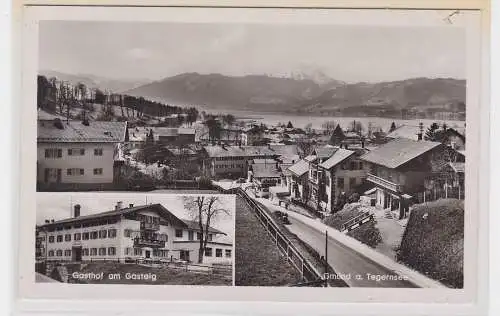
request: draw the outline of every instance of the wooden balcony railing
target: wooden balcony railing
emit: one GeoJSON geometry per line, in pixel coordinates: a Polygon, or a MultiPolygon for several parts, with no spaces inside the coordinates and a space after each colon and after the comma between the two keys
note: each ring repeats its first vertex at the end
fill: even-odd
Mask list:
{"type": "Polygon", "coordinates": [[[377,185],[392,191],[397,192],[401,192],[402,186],[398,184],[385,179],[369,173],[367,176],[367,180],[377,185]]]}
{"type": "Polygon", "coordinates": [[[160,248],[164,248],[165,246],[165,241],[156,240],[152,240],[140,238],[136,238],[135,240],[134,238],[134,247],[145,247],[160,248]]]}

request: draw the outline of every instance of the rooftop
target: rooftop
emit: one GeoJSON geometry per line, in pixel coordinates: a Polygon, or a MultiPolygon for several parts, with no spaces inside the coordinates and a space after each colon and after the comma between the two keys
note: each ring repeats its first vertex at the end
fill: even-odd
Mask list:
{"type": "Polygon", "coordinates": [[[307,172],[308,172],[309,168],[309,163],[305,160],[299,160],[298,162],[288,168],[289,171],[295,175],[300,177],[301,176],[307,172]]]}
{"type": "Polygon", "coordinates": [[[362,156],[361,159],[369,162],[387,167],[393,169],[398,167],[441,145],[439,142],[423,141],[417,141],[404,138],[398,138],[386,143],[362,156]]]}
{"type": "Polygon", "coordinates": [[[265,164],[259,163],[261,164],[253,164],[252,166],[253,174],[255,178],[277,178],[281,177],[280,171],[278,169],[276,165],[277,164],[265,164]]]}
{"type": "Polygon", "coordinates": [[[86,142],[113,143],[125,141],[127,122],[90,121],[88,126],[83,124],[81,121],[68,121],[70,122],[60,121],[60,127],[57,127],[56,121],[48,121],[38,120],[38,133],[37,142],[86,142]]]}
{"type": "Polygon", "coordinates": [[[420,133],[420,129],[419,126],[405,125],[401,125],[403,126],[398,127],[387,135],[386,137],[395,139],[396,138],[404,138],[414,140],[418,140],[418,134],[420,133]]]}
{"type": "Polygon", "coordinates": [[[335,147],[327,145],[328,146],[323,147],[319,147],[314,150],[315,153],[318,158],[322,159],[331,157],[338,149],[338,147],[335,147]]]}
{"type": "Polygon", "coordinates": [[[327,169],[330,169],[337,165],[355,153],[354,151],[343,149],[344,148],[339,148],[331,157],[321,164],[320,163],[320,167],[327,169]]]}
{"type": "Polygon", "coordinates": [[[204,146],[204,148],[207,153],[209,157],[248,157],[255,156],[260,157],[271,156],[279,156],[276,152],[267,146],[229,146],[211,145],[209,146],[204,146]]]}

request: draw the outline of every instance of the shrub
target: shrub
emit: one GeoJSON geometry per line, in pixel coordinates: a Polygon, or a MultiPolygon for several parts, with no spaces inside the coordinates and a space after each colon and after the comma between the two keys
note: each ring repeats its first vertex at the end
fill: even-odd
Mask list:
{"type": "Polygon", "coordinates": [[[436,280],[440,281],[449,286],[456,288],[463,288],[463,259],[464,237],[464,206],[463,201],[452,199],[444,199],[429,203],[419,205],[412,211],[400,246],[397,253],[398,260],[436,280]]]}
{"type": "Polygon", "coordinates": [[[360,195],[357,193],[352,193],[354,194],[350,195],[347,201],[349,202],[347,203],[354,203],[359,201],[360,199],[360,195]]]}

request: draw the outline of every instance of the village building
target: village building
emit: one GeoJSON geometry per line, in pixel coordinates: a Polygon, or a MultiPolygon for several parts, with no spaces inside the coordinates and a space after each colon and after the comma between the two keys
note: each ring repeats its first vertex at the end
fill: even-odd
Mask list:
{"type": "Polygon", "coordinates": [[[409,207],[410,203],[415,201],[423,202],[423,197],[426,190],[425,185],[426,179],[449,162],[461,162],[463,156],[459,155],[454,155],[454,150],[438,142],[433,142],[421,140],[417,141],[404,138],[397,138],[375,149],[360,157],[362,161],[366,162],[369,166],[369,172],[367,175],[367,181],[373,184],[376,189],[376,206],[380,208],[399,211],[400,218],[404,217],[409,207]]]}
{"type": "Polygon", "coordinates": [[[307,192],[306,186],[307,187],[309,167],[309,162],[303,159],[301,159],[294,164],[288,168],[287,179],[287,185],[289,188],[290,194],[292,198],[300,200],[304,199],[305,195],[307,192]]]}
{"type": "MultiPolygon", "coordinates": [[[[80,216],[80,205],[74,205],[72,218],[55,221],[48,221],[36,228],[38,244],[36,253],[39,259],[62,262],[83,262],[101,260],[108,260],[118,262],[181,260],[198,262],[199,254],[200,235],[199,223],[179,218],[160,204],[154,204],[135,206],[131,204],[124,207],[121,202],[117,202],[114,210],[90,215],[80,216]]],[[[210,226],[208,230],[208,240],[203,259],[203,263],[227,263],[232,261],[233,255],[232,251],[233,247],[232,242],[219,240],[226,234],[210,226]]]]}
{"type": "Polygon", "coordinates": [[[262,145],[261,142],[264,134],[262,128],[258,126],[254,125],[249,127],[242,130],[240,135],[241,139],[241,145],[245,146],[262,145]]]}
{"type": "Polygon", "coordinates": [[[252,146],[238,146],[216,145],[203,146],[205,153],[205,158],[203,161],[203,169],[208,176],[218,178],[222,177],[235,178],[241,177],[246,178],[248,174],[248,167],[252,160],[257,159],[269,159],[278,160],[278,168],[283,161],[298,159],[298,150],[296,146],[276,145],[252,146]]]}
{"type": "Polygon", "coordinates": [[[325,193],[322,207],[329,211],[334,211],[336,202],[338,201],[339,197],[343,195],[347,197],[356,192],[359,187],[363,185],[367,177],[368,165],[359,159],[361,155],[367,152],[367,150],[360,148],[350,150],[342,148],[337,148],[337,150],[325,161],[319,165],[320,169],[323,170],[325,189],[325,193]]]}
{"type": "Polygon", "coordinates": [[[121,175],[121,166],[124,162],[122,144],[128,140],[127,122],[81,121],[68,120],[64,121],[57,118],[53,120],[38,120],[37,151],[37,184],[40,189],[101,189],[112,188],[121,175]]]}
{"type": "Polygon", "coordinates": [[[282,174],[277,161],[273,159],[254,159],[249,163],[248,178],[248,182],[254,183],[257,195],[263,197],[267,197],[269,194],[269,188],[276,186],[281,183],[282,174]]]}

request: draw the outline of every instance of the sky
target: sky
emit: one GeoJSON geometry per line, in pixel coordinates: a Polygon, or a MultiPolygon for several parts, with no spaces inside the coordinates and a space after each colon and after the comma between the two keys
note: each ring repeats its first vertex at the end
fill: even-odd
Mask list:
{"type": "Polygon", "coordinates": [[[446,26],[388,26],[260,24],[215,24],[140,22],[58,21],[41,21],[39,31],[39,69],[56,71],[72,74],[91,74],[107,78],[145,80],[158,80],[185,72],[214,73],[237,76],[251,74],[288,75],[292,72],[319,70],[334,79],[349,82],[374,82],[398,80],[417,77],[447,77],[464,79],[466,62],[465,49],[466,40],[464,28],[446,26]]]}
{"type": "MultiPolygon", "coordinates": [[[[51,219],[58,220],[69,218],[74,205],[81,204],[81,216],[113,210],[118,201],[122,201],[124,206],[131,204],[137,206],[147,204],[160,203],[177,217],[190,220],[189,212],[185,209],[183,195],[161,194],[148,194],[127,192],[126,194],[122,193],[81,193],[47,193],[39,192],[37,195],[37,205],[36,220],[37,224],[43,224],[46,219],[51,220],[51,219]]],[[[227,233],[227,239],[232,240],[234,233],[234,222],[235,206],[234,197],[223,195],[220,196],[220,206],[229,211],[230,216],[222,216],[211,223],[213,227],[227,233]]]]}

